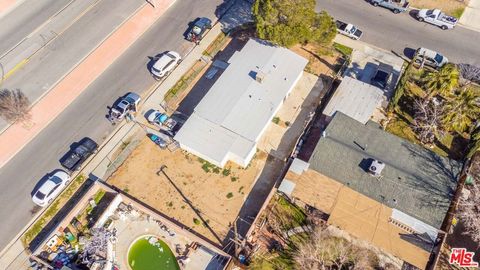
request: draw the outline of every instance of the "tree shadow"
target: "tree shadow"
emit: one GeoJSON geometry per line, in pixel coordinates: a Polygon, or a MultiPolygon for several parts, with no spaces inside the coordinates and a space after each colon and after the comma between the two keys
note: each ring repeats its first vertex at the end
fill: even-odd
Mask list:
{"type": "Polygon", "coordinates": [[[225,33],[235,28],[248,23],[253,22],[253,17],[251,11],[253,1],[241,0],[224,0],[224,2],[217,6],[215,11],[215,15],[218,19],[223,31],[225,33]]]}
{"type": "Polygon", "coordinates": [[[322,58],[316,53],[302,46],[301,49],[307,52],[317,59],[319,61],[330,69],[333,70],[335,70],[336,66],[333,65],[328,62],[322,58]]]}

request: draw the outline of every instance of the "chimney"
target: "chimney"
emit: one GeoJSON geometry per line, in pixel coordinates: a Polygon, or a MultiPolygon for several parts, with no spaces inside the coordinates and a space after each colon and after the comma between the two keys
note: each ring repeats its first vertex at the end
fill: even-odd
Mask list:
{"type": "Polygon", "coordinates": [[[265,74],[263,72],[259,71],[260,72],[257,72],[255,76],[255,80],[259,83],[262,83],[265,78],[265,74]]]}

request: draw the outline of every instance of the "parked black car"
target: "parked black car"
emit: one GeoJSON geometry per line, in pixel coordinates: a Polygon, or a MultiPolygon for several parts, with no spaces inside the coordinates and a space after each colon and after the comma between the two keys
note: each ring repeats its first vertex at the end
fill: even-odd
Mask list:
{"type": "Polygon", "coordinates": [[[88,157],[92,155],[98,148],[98,143],[87,137],[83,139],[60,160],[62,166],[70,171],[74,171],[78,169],[88,157]]]}
{"type": "Polygon", "coordinates": [[[199,42],[204,36],[207,30],[212,28],[212,22],[209,18],[201,17],[203,18],[198,18],[194,21],[193,25],[189,30],[186,39],[189,41],[195,42],[199,42]]]}

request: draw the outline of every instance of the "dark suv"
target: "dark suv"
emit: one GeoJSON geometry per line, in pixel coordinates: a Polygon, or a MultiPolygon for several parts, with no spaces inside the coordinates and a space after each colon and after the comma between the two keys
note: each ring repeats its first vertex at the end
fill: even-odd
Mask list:
{"type": "Polygon", "coordinates": [[[204,36],[207,30],[212,28],[212,21],[205,17],[201,17],[203,18],[197,18],[194,22],[192,27],[190,28],[186,37],[187,40],[193,42],[198,43],[204,36]]]}

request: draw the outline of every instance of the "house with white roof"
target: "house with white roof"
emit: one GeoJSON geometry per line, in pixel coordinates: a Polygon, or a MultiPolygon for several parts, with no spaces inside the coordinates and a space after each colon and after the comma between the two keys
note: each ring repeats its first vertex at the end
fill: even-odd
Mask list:
{"type": "Polygon", "coordinates": [[[264,41],[255,39],[250,39],[241,51],[237,51],[230,59],[228,67],[201,101],[195,108],[193,113],[175,136],[181,148],[217,166],[223,167],[228,161],[232,161],[244,167],[248,165],[256,151],[257,143],[286,98],[301,77],[308,60],[283,47],[278,47],[264,41]]]}

